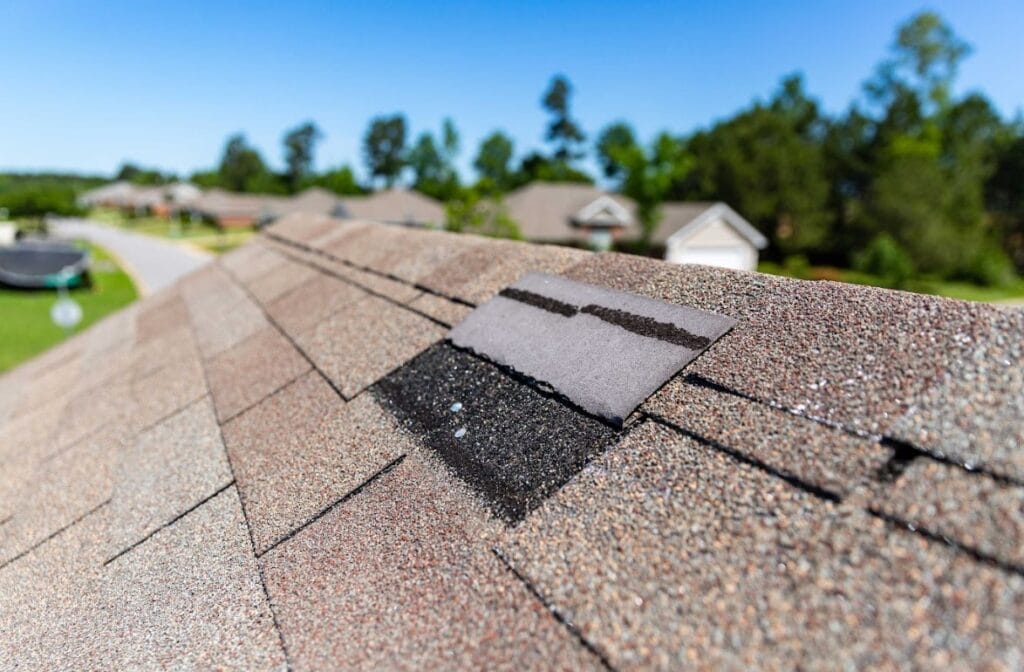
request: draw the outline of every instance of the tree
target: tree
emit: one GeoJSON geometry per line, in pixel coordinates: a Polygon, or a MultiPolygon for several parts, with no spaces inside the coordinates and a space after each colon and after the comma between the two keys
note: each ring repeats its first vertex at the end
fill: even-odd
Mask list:
{"type": "Polygon", "coordinates": [[[316,176],[308,180],[308,186],[319,186],[340,195],[358,195],[366,192],[359,184],[352,169],[347,165],[342,165],[321,175],[316,176]]]}
{"type": "Polygon", "coordinates": [[[316,145],[324,136],[313,122],[305,122],[285,134],[283,140],[286,168],[286,175],[291,192],[297,191],[302,181],[313,172],[316,145]]]}
{"type": "Polygon", "coordinates": [[[459,179],[454,163],[458,151],[459,141],[457,131],[450,119],[445,119],[442,128],[442,140],[440,148],[430,132],[422,133],[407,155],[406,163],[413,171],[415,177],[414,188],[423,193],[444,201],[454,196],[459,187],[459,179]]]}
{"type": "Polygon", "coordinates": [[[589,184],[593,184],[593,178],[585,172],[558,160],[546,156],[538,152],[531,152],[522,158],[519,169],[514,176],[513,183],[517,187],[533,181],[558,182],[567,182],[589,184]]]}
{"type": "Polygon", "coordinates": [[[482,179],[487,181],[487,188],[501,193],[513,188],[513,173],[511,162],[514,152],[514,144],[511,138],[500,131],[494,131],[483,140],[473,164],[482,179]]]}
{"type": "Polygon", "coordinates": [[[121,181],[128,181],[135,184],[147,186],[164,184],[174,179],[174,174],[166,174],[154,169],[146,169],[130,162],[125,162],[117,172],[115,179],[121,181]]]}
{"type": "Polygon", "coordinates": [[[381,116],[373,119],[364,138],[364,157],[371,179],[382,178],[388,188],[391,188],[400,176],[405,165],[406,122],[402,115],[396,114],[389,117],[381,116]]]}
{"type": "Polygon", "coordinates": [[[693,156],[693,170],[670,191],[674,198],[726,201],[770,238],[777,249],[785,253],[809,252],[818,248],[828,239],[831,219],[828,207],[830,190],[826,175],[816,106],[804,93],[799,79],[787,78],[768,104],[758,103],[708,130],[696,133],[688,141],[687,148],[693,156]]]}
{"type": "Polygon", "coordinates": [[[519,240],[523,237],[517,223],[509,216],[503,204],[499,198],[486,199],[475,189],[461,189],[457,195],[446,203],[446,218],[445,227],[448,231],[474,233],[491,237],[519,240]]]}
{"type": "Polygon", "coordinates": [[[692,167],[692,158],[677,139],[664,132],[656,137],[647,151],[633,139],[632,131],[620,124],[613,124],[602,134],[603,138],[611,137],[614,141],[606,143],[607,163],[615,168],[613,174],[620,177],[619,190],[637,202],[637,217],[641,225],[642,233],[641,244],[647,247],[660,219],[659,207],[675,183],[683,179],[692,167]],[[624,128],[629,131],[628,135],[621,132],[624,128]]]}
{"type": "Polygon", "coordinates": [[[617,157],[621,151],[637,145],[635,134],[631,126],[622,120],[609,125],[600,134],[596,143],[596,155],[605,177],[610,178],[620,177],[624,168],[617,157]]]}
{"type": "Polygon", "coordinates": [[[570,111],[571,85],[564,75],[556,75],[542,99],[542,106],[552,117],[546,132],[546,140],[554,146],[553,157],[556,171],[568,169],[572,163],[582,157],[581,146],[585,140],[585,136],[576,121],[571,118],[570,111]]]}
{"type": "Polygon", "coordinates": [[[232,191],[239,192],[252,190],[255,182],[264,180],[268,170],[262,158],[257,150],[249,145],[244,135],[240,133],[230,137],[227,142],[218,169],[221,187],[232,191]]]}

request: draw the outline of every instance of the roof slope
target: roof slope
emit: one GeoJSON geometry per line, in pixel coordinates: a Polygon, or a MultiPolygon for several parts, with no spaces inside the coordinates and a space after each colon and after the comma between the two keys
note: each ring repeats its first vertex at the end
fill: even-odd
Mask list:
{"type": "Polygon", "coordinates": [[[1024,653],[1024,313],[885,290],[750,274],[302,214],[283,218],[251,243],[0,378],[0,645],[0,668],[240,667],[245,669],[404,668],[652,668],[1016,667],[1024,653]],[[448,329],[530,270],[726,315],[738,324],[639,407],[620,430],[591,417],[536,383],[448,344],[448,329]],[[517,525],[499,514],[493,494],[515,495],[530,487],[517,525]]]}

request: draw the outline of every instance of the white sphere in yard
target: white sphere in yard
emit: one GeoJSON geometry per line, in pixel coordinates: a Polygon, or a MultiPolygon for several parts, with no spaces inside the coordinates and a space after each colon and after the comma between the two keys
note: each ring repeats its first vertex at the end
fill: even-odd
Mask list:
{"type": "Polygon", "coordinates": [[[64,296],[57,300],[51,308],[50,313],[52,321],[58,326],[64,329],[70,329],[76,326],[81,321],[83,314],[82,310],[79,304],[69,297],[64,296]]]}

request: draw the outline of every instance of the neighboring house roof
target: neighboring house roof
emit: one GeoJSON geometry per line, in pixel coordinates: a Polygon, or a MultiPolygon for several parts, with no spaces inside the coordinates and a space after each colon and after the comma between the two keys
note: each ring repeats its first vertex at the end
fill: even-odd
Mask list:
{"type": "Polygon", "coordinates": [[[288,201],[287,197],[263,194],[235,193],[219,189],[210,189],[188,204],[189,209],[215,219],[226,218],[250,218],[257,220],[272,215],[274,208],[280,207],[288,201]]]}
{"type": "Polygon", "coordinates": [[[337,212],[339,216],[352,219],[370,220],[388,223],[423,226],[428,225],[442,225],[445,220],[445,211],[443,205],[434,199],[412,190],[394,188],[361,196],[349,196],[341,198],[337,212]]]}
{"type": "Polygon", "coordinates": [[[340,203],[339,197],[334,193],[320,187],[312,187],[289,198],[284,198],[271,203],[269,210],[274,219],[288,214],[301,213],[328,215],[333,215],[340,203]]]}
{"type": "MultiPolygon", "coordinates": [[[[0,377],[0,637],[9,663],[28,669],[118,669],[167,667],[422,669],[833,668],[1014,668],[1024,649],[1024,311],[845,284],[799,280],[302,214],[284,217],[248,244],[0,377]],[[448,343],[449,329],[491,299],[487,313],[520,329],[547,323],[564,346],[607,358],[596,371],[646,367],[670,347],[663,337],[701,325],[671,322],[678,310],[709,311],[736,325],[640,405],[621,428],[589,414],[544,384],[544,348],[518,353],[539,367],[528,377],[448,343]],[[644,353],[608,347],[590,327],[618,323],[625,338],[650,337],[644,353]],[[556,301],[533,272],[558,275],[556,301]],[[648,300],[660,305],[645,319],[630,307],[648,300]],[[632,294],[611,311],[609,288],[632,294]]],[[[586,390],[601,392],[601,380],[570,371],[586,390]]]]}
{"type": "Polygon", "coordinates": [[[78,198],[79,203],[85,206],[91,206],[112,201],[113,200],[126,198],[132,194],[136,188],[134,185],[126,181],[117,181],[94,189],[83,192],[78,198]]]}
{"type": "Polygon", "coordinates": [[[525,239],[538,242],[586,242],[588,232],[577,225],[597,215],[597,222],[606,225],[628,227],[632,224],[635,205],[632,200],[620,195],[607,193],[594,186],[584,184],[533,182],[509,194],[504,201],[507,213],[518,225],[525,239]]]}
{"type": "Polygon", "coordinates": [[[651,241],[664,246],[672,242],[680,242],[694,235],[704,227],[718,220],[725,222],[757,249],[765,249],[769,240],[724,202],[667,202],[661,205],[661,218],[651,241]]]}

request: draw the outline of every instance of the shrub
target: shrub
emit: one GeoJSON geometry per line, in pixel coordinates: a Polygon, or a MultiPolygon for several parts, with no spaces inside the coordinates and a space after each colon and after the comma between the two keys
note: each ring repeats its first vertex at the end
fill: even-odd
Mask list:
{"type": "Polygon", "coordinates": [[[883,233],[875,236],[863,250],[855,254],[853,258],[853,267],[858,271],[876,276],[886,287],[905,288],[913,277],[915,269],[912,261],[907,253],[891,235],[883,233]]]}

